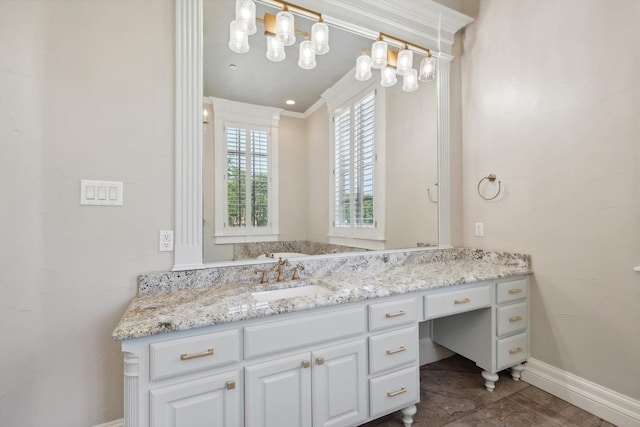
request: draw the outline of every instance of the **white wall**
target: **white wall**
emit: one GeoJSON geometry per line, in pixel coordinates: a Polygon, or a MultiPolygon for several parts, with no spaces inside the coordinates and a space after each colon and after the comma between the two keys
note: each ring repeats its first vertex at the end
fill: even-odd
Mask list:
{"type": "Polygon", "coordinates": [[[531,309],[531,347],[532,357],[639,400],[640,396],[640,332],[640,274],[632,272],[632,267],[640,264],[640,54],[640,2],[619,0],[510,1],[481,0],[478,19],[465,32],[462,68],[463,135],[464,241],[465,246],[515,251],[532,254],[533,270],[531,309]],[[485,202],[475,193],[478,180],[493,172],[503,181],[504,190],[496,201],[485,202]],[[484,222],[486,237],[474,237],[473,222],[484,222]]]}
{"type": "MultiPolygon", "coordinates": [[[[438,180],[437,165],[437,82],[420,83],[418,91],[411,93],[406,93],[401,91],[401,78],[398,84],[386,90],[385,96],[386,106],[386,142],[385,147],[386,191],[386,237],[385,248],[399,248],[416,247],[418,242],[438,245],[438,205],[429,201],[427,189],[431,190],[431,198],[438,200],[438,190],[435,184],[438,180]]],[[[414,61],[422,59],[417,56],[414,61]]]]}
{"type": "Polygon", "coordinates": [[[307,239],[316,242],[327,243],[329,230],[329,196],[331,169],[330,171],[329,124],[329,116],[326,105],[323,105],[307,118],[307,141],[308,145],[307,154],[307,239]]]}
{"type": "Polygon", "coordinates": [[[172,253],[158,253],[158,230],[173,227],[173,132],[174,8],[172,0],[0,1],[0,425],[10,427],[88,426],[123,416],[121,352],[117,343],[111,341],[111,333],[136,291],[136,274],[171,268],[172,253]],[[124,180],[124,207],[80,207],[79,202],[79,179],[124,180]]]}

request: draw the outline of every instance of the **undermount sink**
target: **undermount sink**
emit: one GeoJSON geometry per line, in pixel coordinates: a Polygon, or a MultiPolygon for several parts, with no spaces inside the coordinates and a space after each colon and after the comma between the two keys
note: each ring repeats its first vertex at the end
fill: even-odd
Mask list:
{"type": "Polygon", "coordinates": [[[302,286],[257,292],[250,293],[253,298],[260,302],[265,302],[282,299],[302,297],[317,296],[325,295],[331,293],[331,290],[321,285],[315,284],[302,286]]]}

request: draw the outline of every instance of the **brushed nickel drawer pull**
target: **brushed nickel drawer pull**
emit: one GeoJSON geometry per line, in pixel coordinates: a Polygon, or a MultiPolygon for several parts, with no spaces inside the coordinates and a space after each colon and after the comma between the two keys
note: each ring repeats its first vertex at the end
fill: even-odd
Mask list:
{"type": "Polygon", "coordinates": [[[511,289],[507,292],[510,294],[518,294],[522,292],[522,289],[518,288],[514,289],[511,289]]]}
{"type": "Polygon", "coordinates": [[[406,348],[405,346],[401,346],[401,347],[394,349],[390,350],[386,350],[386,354],[389,355],[397,354],[398,353],[402,352],[406,350],[406,348]]]}
{"type": "Polygon", "coordinates": [[[403,387],[399,389],[399,390],[391,392],[387,392],[387,396],[389,397],[393,397],[407,392],[407,388],[403,387]]]}
{"type": "Polygon", "coordinates": [[[406,314],[406,312],[402,310],[399,311],[394,313],[386,313],[385,316],[387,318],[392,318],[402,316],[406,314]]]}
{"type": "Polygon", "coordinates": [[[509,350],[509,354],[512,355],[518,354],[519,353],[523,351],[524,350],[520,347],[517,347],[517,348],[513,350],[509,350]]]}
{"type": "Polygon", "coordinates": [[[181,360],[188,360],[203,357],[209,356],[213,356],[214,352],[214,348],[211,348],[207,350],[207,351],[199,353],[195,353],[191,354],[183,353],[181,355],[181,360]]]}
{"type": "Polygon", "coordinates": [[[226,382],[226,389],[229,390],[235,389],[236,385],[235,381],[231,380],[226,382]]]}
{"type": "Polygon", "coordinates": [[[317,357],[316,360],[316,364],[319,365],[323,365],[324,363],[324,358],[322,357],[317,357]]]}
{"type": "Polygon", "coordinates": [[[522,317],[518,315],[519,316],[509,318],[508,320],[512,323],[515,322],[522,320],[522,317]]]}
{"type": "Polygon", "coordinates": [[[466,298],[462,300],[454,300],[454,304],[462,304],[469,303],[471,300],[468,298],[466,298]]]}
{"type": "Polygon", "coordinates": [[[310,367],[310,362],[307,360],[303,360],[301,364],[302,368],[306,368],[305,369],[310,367]]]}

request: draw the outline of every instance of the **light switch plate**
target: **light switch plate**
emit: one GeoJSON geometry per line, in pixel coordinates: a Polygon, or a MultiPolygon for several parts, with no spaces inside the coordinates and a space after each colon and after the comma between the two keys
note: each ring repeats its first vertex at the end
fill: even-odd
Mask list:
{"type": "Polygon", "coordinates": [[[476,222],[475,225],[475,236],[481,237],[484,236],[484,224],[481,222],[476,222]]]}
{"type": "Polygon", "coordinates": [[[81,180],[80,190],[80,205],[123,206],[123,182],[109,181],[85,180],[81,180]]]}

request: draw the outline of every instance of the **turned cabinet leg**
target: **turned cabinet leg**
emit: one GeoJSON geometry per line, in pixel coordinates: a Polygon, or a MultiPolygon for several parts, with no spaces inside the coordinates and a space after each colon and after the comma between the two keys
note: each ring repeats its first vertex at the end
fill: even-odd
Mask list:
{"type": "Polygon", "coordinates": [[[510,368],[511,374],[514,381],[518,381],[520,380],[522,375],[522,371],[524,370],[524,364],[519,364],[510,368]]]}
{"type": "Polygon", "coordinates": [[[486,371],[482,371],[481,375],[485,380],[485,386],[488,391],[493,392],[495,388],[495,384],[499,379],[499,378],[498,374],[493,373],[486,371]]]}
{"type": "Polygon", "coordinates": [[[403,413],[403,418],[402,420],[404,424],[404,427],[410,427],[413,423],[413,416],[417,413],[417,409],[416,405],[411,405],[407,407],[402,409],[401,408],[402,415],[403,413]]]}

